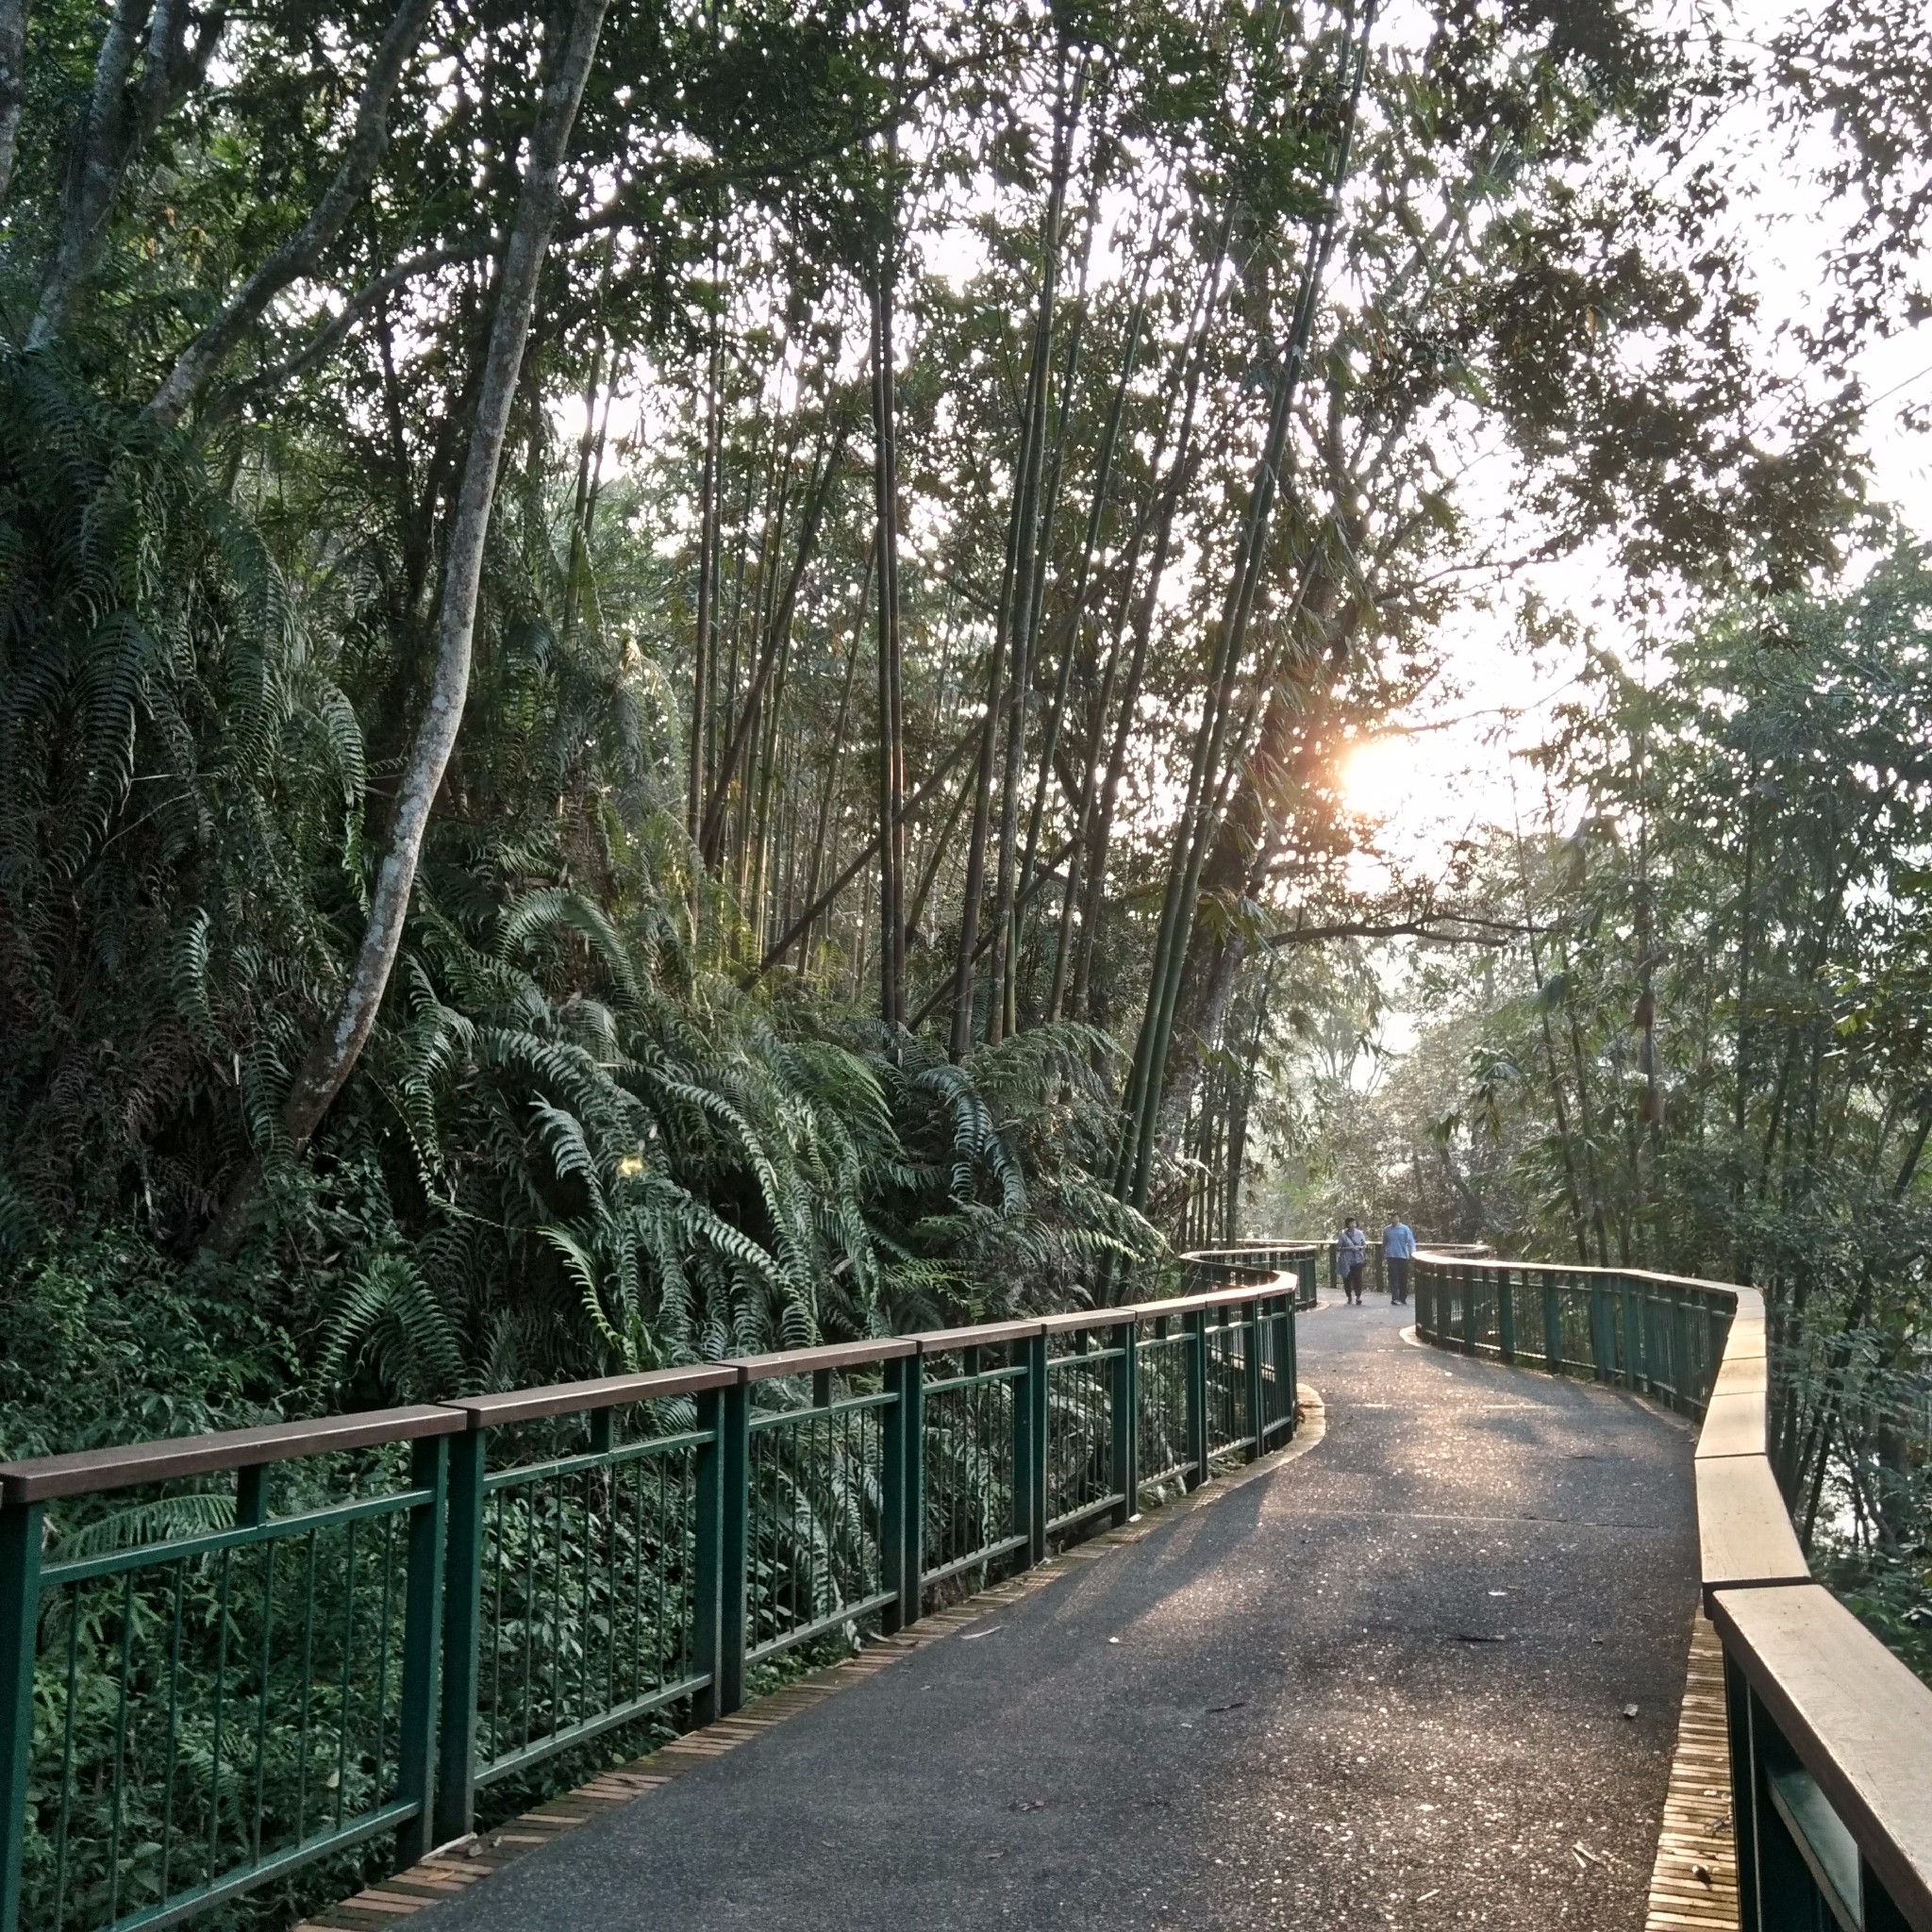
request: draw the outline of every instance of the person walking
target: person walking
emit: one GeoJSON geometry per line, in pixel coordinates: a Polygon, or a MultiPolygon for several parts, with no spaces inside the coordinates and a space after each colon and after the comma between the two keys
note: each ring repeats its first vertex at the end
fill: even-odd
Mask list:
{"type": "Polygon", "coordinates": [[[1339,1263],[1342,1278],[1346,1302],[1361,1306],[1366,1257],[1366,1237],[1355,1217],[1350,1216],[1337,1242],[1339,1263]]]}
{"type": "Polygon", "coordinates": [[[1411,1263],[1416,1251],[1416,1239],[1412,1230],[1398,1216],[1385,1227],[1383,1237],[1383,1254],[1391,1306],[1406,1306],[1409,1299],[1411,1263]]]}

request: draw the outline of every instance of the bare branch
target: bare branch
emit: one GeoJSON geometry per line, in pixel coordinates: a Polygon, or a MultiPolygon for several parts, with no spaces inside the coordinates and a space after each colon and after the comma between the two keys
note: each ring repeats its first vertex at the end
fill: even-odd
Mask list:
{"type": "Polygon", "coordinates": [[[338,313],[295,352],[269,369],[221,392],[198,413],[197,423],[213,424],[226,419],[312,372],[333,355],[357,326],[377,309],[386,298],[412,280],[453,263],[476,260],[495,251],[499,241],[489,233],[479,235],[405,258],[358,291],[338,313]]]}
{"type": "Polygon", "coordinates": [[[254,272],[223,310],[180,355],[144,413],[168,428],[175,425],[217,368],[281,291],[311,271],[325,250],[335,241],[366,190],[387,141],[387,115],[401,76],[425,28],[432,0],[402,0],[372,61],[358,105],[353,130],[336,174],[305,224],[254,272]]]}
{"type": "Polygon", "coordinates": [[[1344,938],[1383,939],[1412,937],[1434,943],[1503,947],[1535,930],[1519,922],[1493,919],[1478,915],[1449,912],[1393,921],[1346,920],[1292,928],[1267,936],[1263,943],[1273,950],[1344,938]]]}

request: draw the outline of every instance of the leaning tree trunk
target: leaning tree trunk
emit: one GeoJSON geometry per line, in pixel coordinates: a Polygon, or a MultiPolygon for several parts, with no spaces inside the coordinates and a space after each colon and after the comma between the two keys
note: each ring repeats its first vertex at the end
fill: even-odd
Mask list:
{"type": "MultiPolygon", "coordinates": [[[[379,867],[364,934],[344,991],[330,1021],[314,1040],[294,1078],[281,1116],[291,1152],[299,1158],[351,1074],[373,1029],[400,946],[429,815],[456,742],[467,695],[482,568],[508,425],[526,346],[541,272],[559,208],[562,168],[608,0],[575,0],[561,51],[542,92],[515,221],[505,248],[480,385],[444,562],[435,665],[428,695],[399,779],[389,845],[379,867]]],[[[253,1163],[229,1198],[212,1237],[217,1249],[231,1250],[247,1232],[259,1193],[259,1162],[253,1163]]]]}

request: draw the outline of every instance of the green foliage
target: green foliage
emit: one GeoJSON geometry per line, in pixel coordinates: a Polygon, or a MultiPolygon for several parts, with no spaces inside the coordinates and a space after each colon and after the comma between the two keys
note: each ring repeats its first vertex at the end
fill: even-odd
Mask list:
{"type": "MultiPolygon", "coordinates": [[[[89,1428],[156,1434],[236,1411],[242,1392],[296,1408],[402,1399],[883,1330],[970,1310],[1092,1292],[1109,1256],[1152,1253],[1150,1230],[1083,1177],[1106,1148],[1105,1041],[1082,1028],[1044,1029],[955,1067],[794,991],[777,1000],[741,988],[730,902],[694,881],[681,831],[655,803],[675,748],[648,668],[580,613],[563,627],[541,504],[496,554],[470,729],[425,859],[402,958],[362,1073],[329,1122],[312,1167],[291,1166],[278,1110],[295,1062],[344,972],[367,883],[360,827],[370,767],[349,691],[358,660],[314,628],[325,618],[353,637],[377,619],[336,580],[321,600],[292,597],[259,540],[181,446],[82,398],[43,358],[9,361],[0,473],[7,686],[0,944],[7,948],[1,1221],[18,1294],[78,1302],[47,1334],[78,1337],[92,1324],[82,1270],[44,1245],[52,1226],[100,1227],[89,1256],[138,1252],[147,1292],[192,1257],[212,1212],[252,1160],[263,1168],[275,1213],[264,1244],[232,1270],[204,1257],[179,1278],[214,1305],[251,1272],[276,1280],[257,1304],[303,1342],[305,1372],[258,1341],[227,1368],[213,1342],[192,1360],[158,1349],[153,1376],[179,1407],[154,1413],[146,1391],[91,1412],[89,1428]]],[[[93,1436],[49,1408],[63,1379],[39,1359],[8,1391],[22,1441],[68,1446],[93,1436]]]]}
{"type": "Polygon", "coordinates": [[[52,1240],[0,1273],[0,1329],[8,1339],[0,1355],[0,1459],[103,1446],[130,1440],[246,1425],[273,1417],[274,1405],[297,1377],[295,1346],[270,1313],[278,1298],[260,1266],[182,1268],[177,1258],[129,1228],[92,1237],[52,1240]]]}

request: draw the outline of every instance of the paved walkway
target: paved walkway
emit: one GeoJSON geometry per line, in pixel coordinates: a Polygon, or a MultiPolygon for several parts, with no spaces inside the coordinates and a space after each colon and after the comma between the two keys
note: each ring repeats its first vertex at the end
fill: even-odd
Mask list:
{"type": "Polygon", "coordinates": [[[560,1840],[416,1920],[428,1932],[838,1932],[1184,1927],[1227,1932],[1451,1928],[1640,1928],[1667,1779],[1695,1585],[1690,1432],[1622,1394],[1440,1355],[1400,1339],[1406,1312],[1378,1304],[1302,1317],[1302,1374],[1325,1399],[1329,1433],[1314,1452],[1156,1525],[1153,1532],[560,1840]]]}

